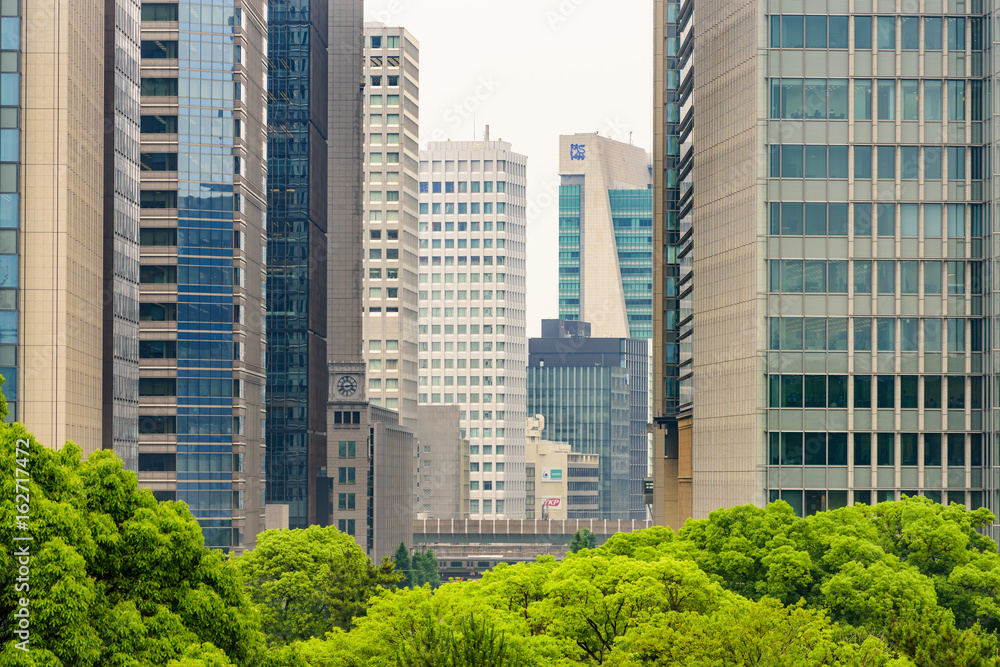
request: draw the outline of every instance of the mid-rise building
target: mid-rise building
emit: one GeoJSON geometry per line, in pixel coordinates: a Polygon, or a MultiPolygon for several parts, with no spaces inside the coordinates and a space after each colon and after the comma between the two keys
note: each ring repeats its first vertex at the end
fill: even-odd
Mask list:
{"type": "Polygon", "coordinates": [[[641,148],[594,134],[578,134],[560,136],[559,245],[559,319],[589,322],[597,337],[628,337],[645,341],[652,338],[653,261],[652,204],[652,182],[648,154],[641,148]]]}
{"type": "Polygon", "coordinates": [[[411,430],[399,424],[398,413],[371,404],[366,398],[363,385],[350,392],[355,375],[336,373],[332,377],[329,407],[330,438],[328,462],[317,481],[317,522],[321,525],[334,525],[342,532],[354,537],[356,542],[374,562],[379,562],[383,556],[391,556],[400,543],[412,544],[415,490],[416,440],[411,430]]]}
{"type": "Polygon", "coordinates": [[[574,453],[570,444],[542,439],[545,422],[544,416],[536,415],[527,419],[526,430],[526,484],[527,488],[526,519],[564,520],[568,519],[599,518],[599,455],[574,453]]]}
{"type": "Polygon", "coordinates": [[[238,550],[251,546],[264,524],[265,265],[266,101],[266,4],[238,1],[204,10],[200,3],[145,4],[142,9],[139,355],[139,481],[159,498],[185,501],[203,528],[207,546],[238,550]]]}
{"type": "Polygon", "coordinates": [[[542,320],[542,337],[529,340],[528,393],[527,407],[531,414],[544,416],[543,436],[548,440],[570,443],[573,453],[599,455],[599,519],[645,519],[646,515],[643,481],[647,474],[648,450],[646,429],[648,409],[648,341],[625,338],[591,338],[589,323],[577,321],[542,320]]]}
{"type": "Polygon", "coordinates": [[[418,255],[419,103],[419,46],[415,38],[403,28],[386,26],[380,23],[366,23],[364,39],[364,200],[364,302],[365,358],[368,365],[368,398],[373,403],[399,412],[401,424],[411,429],[416,427],[417,397],[418,255]]]}
{"type": "Polygon", "coordinates": [[[987,158],[995,120],[987,100],[994,71],[989,57],[991,6],[931,0],[911,5],[864,0],[794,8],[759,2],[656,2],[656,261],[667,262],[672,244],[680,258],[676,288],[665,272],[657,272],[657,417],[658,519],[675,525],[723,506],[785,500],[800,514],[915,495],[977,507],[997,508],[992,360],[990,260],[993,162],[987,158]],[[663,335],[675,288],[680,300],[680,383],[677,410],[672,412],[665,370],[674,343],[663,335]]]}
{"type": "Polygon", "coordinates": [[[457,404],[460,408],[463,434],[470,441],[470,516],[474,518],[523,518],[525,509],[524,447],[526,340],[525,321],[526,157],[513,151],[510,142],[488,140],[488,130],[486,140],[470,142],[432,142],[421,154],[420,177],[419,286],[419,403],[433,405],[457,404]]]}
{"type": "Polygon", "coordinates": [[[284,3],[269,4],[268,75],[268,199],[267,390],[266,459],[268,503],[288,504],[290,528],[303,528],[316,523],[315,500],[317,468],[325,464],[327,429],[327,283],[328,207],[328,86],[329,28],[327,11],[301,11],[284,3]]]}
{"type": "Polygon", "coordinates": [[[416,432],[418,441],[416,497],[415,508],[418,518],[467,519],[469,514],[470,458],[470,443],[461,433],[461,411],[458,405],[421,405],[418,410],[418,428],[416,432]]]}

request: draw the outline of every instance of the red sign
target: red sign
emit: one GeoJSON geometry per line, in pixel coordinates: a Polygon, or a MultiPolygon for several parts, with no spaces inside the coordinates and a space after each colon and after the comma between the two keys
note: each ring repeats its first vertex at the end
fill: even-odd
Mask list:
{"type": "Polygon", "coordinates": [[[543,507],[559,507],[561,503],[561,498],[556,497],[554,498],[548,498],[543,501],[543,507]]]}

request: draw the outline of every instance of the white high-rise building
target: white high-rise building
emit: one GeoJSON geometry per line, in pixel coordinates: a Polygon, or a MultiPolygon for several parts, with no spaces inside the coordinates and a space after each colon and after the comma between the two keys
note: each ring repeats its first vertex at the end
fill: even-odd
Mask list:
{"type": "Polygon", "coordinates": [[[417,414],[417,297],[418,162],[419,158],[418,123],[418,42],[403,28],[370,21],[364,29],[364,138],[365,146],[364,209],[365,229],[364,312],[365,351],[369,400],[373,404],[399,412],[401,425],[415,429],[417,414]]]}
{"type": "Polygon", "coordinates": [[[462,433],[470,441],[470,518],[524,518],[525,509],[525,439],[527,342],[525,325],[526,263],[526,156],[512,152],[510,142],[488,140],[467,142],[432,142],[420,153],[419,290],[419,402],[424,405],[459,405],[462,433]]]}

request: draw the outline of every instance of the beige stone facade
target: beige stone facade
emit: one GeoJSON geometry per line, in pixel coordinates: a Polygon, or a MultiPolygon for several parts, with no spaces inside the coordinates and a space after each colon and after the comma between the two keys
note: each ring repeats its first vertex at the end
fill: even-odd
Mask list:
{"type": "Polygon", "coordinates": [[[46,446],[57,447],[70,439],[88,454],[102,447],[102,309],[103,265],[102,170],[98,168],[103,158],[104,2],[35,0],[23,4],[22,51],[22,114],[21,223],[19,387],[18,417],[46,446]]]}

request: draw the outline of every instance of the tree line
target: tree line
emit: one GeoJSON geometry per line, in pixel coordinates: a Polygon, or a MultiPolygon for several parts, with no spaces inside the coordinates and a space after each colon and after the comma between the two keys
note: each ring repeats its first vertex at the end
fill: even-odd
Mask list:
{"type": "Polygon", "coordinates": [[[29,442],[32,550],[29,594],[15,592],[16,564],[12,547],[0,553],[0,666],[66,667],[516,667],[592,665],[623,667],[689,665],[960,667],[999,665],[997,632],[1000,627],[1000,560],[995,543],[982,533],[995,519],[989,510],[937,505],[924,498],[849,507],[801,519],[784,502],[720,510],[675,532],[663,526],[614,536],[597,548],[592,536],[578,534],[567,558],[539,557],[535,562],[497,566],[479,581],[440,582],[433,553],[410,554],[403,544],[394,557],[372,564],[351,538],[330,527],[264,532],[253,550],[233,559],[205,547],[200,526],[183,503],[157,502],[111,452],[97,452],[86,459],[72,442],[57,451],[45,448],[18,424],[0,425],[0,535],[8,546],[15,544],[15,442],[29,442]],[[22,595],[30,596],[31,652],[16,648],[14,612],[22,595]]]}

